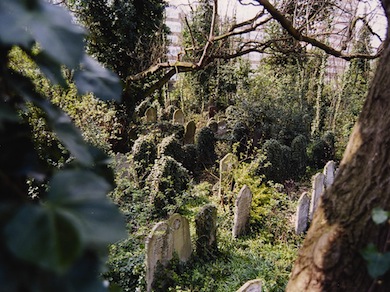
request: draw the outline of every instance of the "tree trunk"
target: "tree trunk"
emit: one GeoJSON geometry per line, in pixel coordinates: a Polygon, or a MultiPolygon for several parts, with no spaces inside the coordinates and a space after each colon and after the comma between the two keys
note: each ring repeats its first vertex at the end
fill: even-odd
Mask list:
{"type": "MultiPolygon", "coordinates": [[[[389,224],[376,225],[372,220],[371,215],[372,208],[379,207],[390,212],[390,58],[389,37],[387,37],[384,50],[375,76],[361,114],[352,134],[333,186],[326,191],[316,212],[311,226],[296,261],[286,290],[295,292],[308,291],[390,291],[390,272],[379,279],[374,280],[368,275],[367,265],[360,253],[369,243],[373,243],[381,252],[389,251],[390,231],[389,224]]],[[[385,8],[389,8],[390,0],[383,0],[383,4],[385,8]]],[[[390,14],[385,9],[388,20],[390,14]]]]}

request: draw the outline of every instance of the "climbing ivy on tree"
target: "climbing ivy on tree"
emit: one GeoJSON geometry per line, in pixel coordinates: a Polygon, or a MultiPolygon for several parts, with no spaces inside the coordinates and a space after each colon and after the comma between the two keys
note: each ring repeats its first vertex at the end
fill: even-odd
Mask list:
{"type": "Polygon", "coordinates": [[[10,66],[10,55],[13,48],[18,47],[36,63],[42,73],[55,85],[67,87],[67,82],[62,69],[66,67],[73,72],[74,80],[80,93],[93,92],[103,100],[118,99],[122,90],[117,76],[103,68],[94,60],[84,53],[84,30],[74,24],[68,11],[41,0],[1,0],[0,5],[0,187],[0,277],[3,291],[105,291],[104,285],[99,277],[107,245],[124,237],[125,231],[122,217],[115,206],[105,196],[113,187],[112,173],[107,166],[107,156],[100,150],[85,143],[79,131],[65,113],[37,91],[33,82],[19,70],[10,66]],[[31,127],[24,118],[26,112],[32,109],[31,105],[41,110],[49,128],[70,155],[61,168],[40,159],[33,143],[31,127]]]}

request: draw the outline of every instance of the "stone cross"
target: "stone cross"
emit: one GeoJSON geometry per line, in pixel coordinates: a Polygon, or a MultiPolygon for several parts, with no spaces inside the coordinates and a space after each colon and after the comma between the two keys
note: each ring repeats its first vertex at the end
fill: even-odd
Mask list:
{"type": "Polygon", "coordinates": [[[177,109],[173,114],[173,124],[181,124],[183,125],[185,121],[185,119],[183,111],[181,109],[177,109]]]}
{"type": "Polygon", "coordinates": [[[325,175],[324,184],[326,189],[330,187],[333,184],[335,176],[335,162],[333,161],[328,161],[324,168],[323,174],[325,175]]]}
{"type": "Polygon", "coordinates": [[[299,199],[297,209],[295,225],[295,230],[296,234],[300,234],[306,231],[308,226],[309,215],[310,203],[310,199],[307,192],[304,192],[299,199]]]}
{"type": "Polygon", "coordinates": [[[262,292],[262,283],[260,279],[254,279],[256,280],[251,280],[247,282],[235,292],[262,292]]]}
{"type": "Polygon", "coordinates": [[[235,203],[234,216],[234,223],[232,232],[234,239],[243,235],[247,232],[249,223],[251,207],[252,199],[252,195],[251,191],[247,185],[244,185],[241,189],[238,195],[235,203]]]}
{"type": "Polygon", "coordinates": [[[190,121],[186,124],[185,129],[184,140],[184,144],[194,144],[194,140],[196,129],[196,125],[194,121],[190,121]]]}
{"type": "Polygon", "coordinates": [[[199,257],[205,259],[209,259],[214,257],[217,251],[217,227],[216,223],[217,219],[217,210],[215,206],[211,205],[205,205],[200,211],[197,215],[195,219],[196,229],[196,252],[199,257]]]}
{"type": "Polygon", "coordinates": [[[145,119],[147,123],[152,123],[157,121],[157,112],[155,108],[150,107],[146,110],[145,115],[145,119]]]}
{"type": "Polygon", "coordinates": [[[310,206],[309,217],[311,221],[313,219],[313,215],[318,206],[318,203],[320,198],[324,191],[324,183],[325,177],[323,173],[318,173],[314,176],[312,184],[312,192],[310,206]]]}

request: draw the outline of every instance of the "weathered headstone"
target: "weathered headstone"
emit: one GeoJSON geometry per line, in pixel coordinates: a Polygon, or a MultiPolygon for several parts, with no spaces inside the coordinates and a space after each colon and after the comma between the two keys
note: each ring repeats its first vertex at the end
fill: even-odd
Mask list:
{"type": "Polygon", "coordinates": [[[324,181],[325,189],[329,188],[333,183],[334,182],[335,174],[335,162],[333,161],[328,161],[324,168],[324,169],[323,173],[325,177],[324,181]]]}
{"type": "Polygon", "coordinates": [[[196,243],[196,252],[199,257],[205,259],[209,259],[214,257],[217,251],[217,237],[216,235],[217,231],[217,227],[216,223],[217,219],[217,210],[215,206],[209,205],[205,205],[200,211],[197,215],[195,219],[196,229],[196,236],[197,234],[196,243]]]}
{"type": "Polygon", "coordinates": [[[218,126],[217,135],[223,135],[227,133],[227,121],[224,119],[223,119],[218,122],[218,126]]]}
{"type": "Polygon", "coordinates": [[[223,196],[225,191],[227,190],[223,189],[227,187],[232,187],[231,186],[233,182],[233,177],[232,170],[238,166],[238,160],[237,156],[231,153],[227,153],[221,160],[220,163],[220,171],[219,192],[219,196],[222,201],[222,196],[223,196]]]}
{"type": "Polygon", "coordinates": [[[214,134],[216,134],[218,130],[218,124],[215,119],[209,119],[207,126],[208,127],[212,130],[214,134]]]}
{"type": "Polygon", "coordinates": [[[185,262],[188,260],[191,255],[192,251],[191,239],[190,234],[189,223],[187,219],[179,214],[173,214],[167,221],[168,227],[169,227],[167,240],[168,240],[167,248],[169,249],[167,253],[172,259],[173,254],[176,253],[180,261],[185,262]]]}
{"type": "Polygon", "coordinates": [[[234,218],[234,223],[232,233],[234,238],[240,237],[246,233],[248,229],[250,214],[252,199],[252,195],[251,191],[247,185],[244,185],[241,189],[238,195],[235,203],[234,218]]]}
{"type": "Polygon", "coordinates": [[[194,121],[190,121],[186,124],[185,129],[184,140],[184,144],[194,144],[194,140],[196,129],[196,125],[194,121]]]}
{"type": "Polygon", "coordinates": [[[183,125],[185,121],[185,119],[183,111],[181,109],[177,109],[173,114],[173,123],[176,124],[181,124],[183,125]]]}
{"type": "Polygon", "coordinates": [[[151,232],[148,236],[146,240],[146,272],[147,292],[152,291],[152,285],[156,269],[159,261],[163,266],[168,262],[167,253],[167,246],[166,248],[167,240],[167,236],[168,224],[164,222],[158,222],[153,228],[151,232]]]}
{"type": "Polygon", "coordinates": [[[262,283],[260,279],[254,279],[256,280],[251,280],[247,282],[235,292],[261,292],[262,290],[262,283]]]}
{"type": "Polygon", "coordinates": [[[146,240],[146,273],[147,291],[152,291],[152,286],[156,269],[161,263],[160,267],[165,267],[173,257],[174,254],[177,254],[180,261],[185,262],[190,258],[192,251],[190,232],[188,220],[179,214],[174,214],[165,222],[160,222],[155,225],[146,240]]]}
{"type": "Polygon", "coordinates": [[[300,234],[306,231],[308,226],[309,215],[310,203],[310,199],[307,193],[308,192],[304,192],[299,199],[297,209],[295,225],[295,230],[296,234],[300,234]]]}
{"type": "Polygon", "coordinates": [[[155,108],[149,107],[145,112],[145,119],[147,123],[152,123],[157,121],[157,112],[155,108]]]}
{"type": "Polygon", "coordinates": [[[312,194],[311,198],[309,216],[310,220],[312,220],[313,216],[314,213],[318,206],[318,203],[321,196],[324,191],[324,181],[325,177],[323,173],[318,173],[314,176],[312,184],[312,194]]]}

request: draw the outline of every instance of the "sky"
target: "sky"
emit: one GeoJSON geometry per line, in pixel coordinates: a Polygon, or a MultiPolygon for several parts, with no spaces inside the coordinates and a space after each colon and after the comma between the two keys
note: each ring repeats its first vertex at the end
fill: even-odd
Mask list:
{"type": "MultiPolygon", "coordinates": [[[[251,5],[240,5],[238,0],[218,0],[218,14],[222,17],[226,15],[231,16],[236,14],[237,20],[242,21],[254,17],[259,10],[260,9],[251,5]]],[[[360,7],[358,11],[362,13],[366,10],[371,10],[375,8],[377,12],[377,15],[371,19],[370,24],[375,32],[377,32],[384,39],[386,31],[387,22],[383,14],[383,11],[380,5],[379,0],[368,0],[359,2],[368,6],[366,8],[360,7]]],[[[197,1],[191,0],[168,0],[169,5],[173,5],[184,12],[188,11],[189,3],[193,3],[197,1]]],[[[380,40],[373,38],[373,42],[372,45],[377,48],[380,44],[380,40]]],[[[246,0],[247,3],[252,1],[246,0]]]]}

